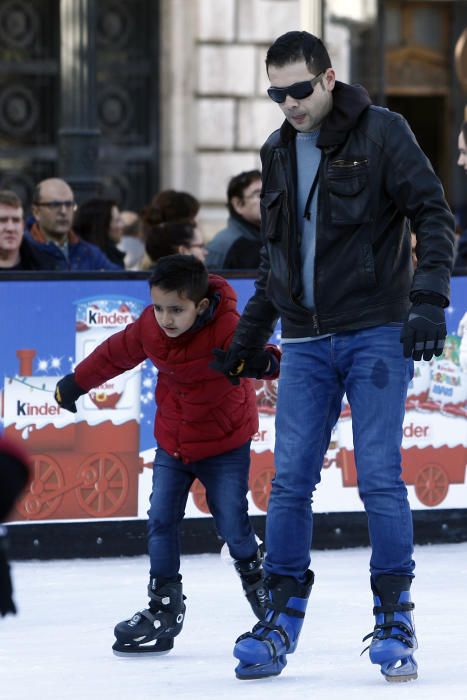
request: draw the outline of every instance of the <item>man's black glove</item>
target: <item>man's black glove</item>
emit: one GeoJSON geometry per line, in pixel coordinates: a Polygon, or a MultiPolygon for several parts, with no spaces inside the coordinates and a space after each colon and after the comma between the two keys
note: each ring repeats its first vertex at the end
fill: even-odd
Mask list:
{"type": "Polygon", "coordinates": [[[273,354],[267,350],[249,350],[233,343],[227,351],[217,348],[213,349],[215,360],[210,363],[210,367],[224,374],[233,385],[239,385],[241,377],[247,377],[259,379],[274,366],[274,358],[273,354]]]}
{"type": "Polygon", "coordinates": [[[77,413],[76,401],[79,397],[86,393],[77,383],[73,373],[62,378],[56,385],[54,396],[57,403],[63,408],[73,413],[77,413]]]}
{"type": "Polygon", "coordinates": [[[429,303],[419,303],[415,300],[410,310],[401,332],[400,340],[403,344],[403,353],[405,358],[412,358],[417,361],[422,360],[431,360],[433,355],[440,356],[443,351],[445,338],[447,334],[444,309],[440,305],[429,303]]]}

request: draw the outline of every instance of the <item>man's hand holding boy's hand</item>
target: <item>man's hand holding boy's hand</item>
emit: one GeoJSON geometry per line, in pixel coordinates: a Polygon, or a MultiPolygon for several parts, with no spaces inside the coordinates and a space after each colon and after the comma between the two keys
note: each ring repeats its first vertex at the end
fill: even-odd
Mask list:
{"type": "Polygon", "coordinates": [[[210,363],[210,367],[224,374],[232,384],[238,385],[241,377],[247,377],[260,379],[267,373],[272,373],[277,369],[278,361],[273,353],[268,350],[249,350],[233,343],[227,351],[217,348],[213,349],[215,360],[210,363]]]}
{"type": "Polygon", "coordinates": [[[63,408],[73,413],[77,413],[76,401],[79,397],[86,393],[76,382],[74,374],[72,373],[62,378],[56,385],[54,396],[57,403],[63,408]]]}

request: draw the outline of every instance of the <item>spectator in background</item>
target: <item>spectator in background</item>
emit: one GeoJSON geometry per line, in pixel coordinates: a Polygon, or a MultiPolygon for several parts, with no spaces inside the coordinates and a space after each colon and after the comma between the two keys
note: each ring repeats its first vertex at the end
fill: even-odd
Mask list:
{"type": "Polygon", "coordinates": [[[240,173],[230,180],[227,191],[227,205],[229,212],[229,216],[226,228],[217,233],[208,245],[208,254],[206,262],[208,268],[220,270],[231,269],[257,269],[259,265],[261,244],[260,231],[261,216],[260,211],[261,175],[259,169],[240,173]]]}
{"type": "Polygon", "coordinates": [[[124,260],[124,265],[127,270],[140,270],[145,252],[144,239],[142,227],[142,220],[138,213],[133,211],[122,211],[120,214],[123,225],[123,234],[121,239],[117,246],[125,255],[124,260]]]}
{"type": "Polygon", "coordinates": [[[147,232],[146,241],[146,252],[149,263],[148,267],[152,267],[160,258],[168,255],[179,254],[192,255],[204,263],[207,254],[207,250],[198,227],[190,223],[174,223],[163,223],[156,226],[147,232]]]}
{"type": "MultiPolygon", "coordinates": [[[[461,227],[460,234],[457,241],[456,254],[454,266],[454,271],[461,271],[467,274],[467,227],[463,226],[463,222],[461,222],[461,227]]],[[[467,176],[467,121],[464,121],[461,127],[458,138],[458,143],[459,155],[457,164],[464,169],[464,172],[467,176]]],[[[467,189],[466,191],[466,199],[467,197],[467,189]]]]}
{"type": "Polygon", "coordinates": [[[154,196],[149,205],[142,210],[142,218],[144,226],[150,228],[161,223],[174,222],[187,222],[197,225],[197,217],[200,207],[199,201],[192,195],[186,192],[173,190],[163,190],[154,196]]]}
{"type": "Polygon", "coordinates": [[[13,191],[5,190],[0,190],[0,271],[16,271],[51,270],[55,269],[55,258],[46,251],[42,251],[32,242],[26,239],[24,235],[24,228],[23,207],[20,199],[13,191]]]}
{"type": "Polygon", "coordinates": [[[194,229],[198,227],[197,217],[200,207],[199,201],[192,195],[186,192],[173,190],[163,190],[154,196],[149,205],[143,209],[141,214],[143,223],[143,231],[146,248],[146,254],[141,265],[141,269],[149,269],[155,261],[164,255],[181,252],[179,246],[185,247],[193,241],[194,245],[188,254],[194,254],[195,250],[202,251],[198,257],[203,261],[205,257],[202,253],[204,249],[204,242],[201,232],[197,229],[196,237],[194,229]],[[157,229],[160,224],[187,224],[192,227],[186,230],[176,229],[157,229]],[[170,251],[170,252],[160,253],[161,250],[170,251]]]}
{"type": "Polygon", "coordinates": [[[33,197],[33,205],[32,210],[35,220],[27,235],[41,250],[49,253],[55,257],[55,270],[85,271],[104,270],[120,270],[118,266],[110,261],[98,247],[81,239],[72,229],[72,221],[76,207],[73,192],[69,186],[63,179],[51,178],[42,181],[36,186],[33,197]]]}
{"type": "Polygon", "coordinates": [[[110,199],[98,198],[92,198],[80,205],[75,213],[73,221],[73,231],[82,239],[97,246],[113,264],[123,270],[125,254],[117,246],[123,237],[123,223],[121,219],[120,212],[116,202],[110,199]]]}

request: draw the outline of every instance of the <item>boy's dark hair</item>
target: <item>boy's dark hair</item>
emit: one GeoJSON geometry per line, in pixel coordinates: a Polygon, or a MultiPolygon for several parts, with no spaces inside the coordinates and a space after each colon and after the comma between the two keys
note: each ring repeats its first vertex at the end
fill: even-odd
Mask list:
{"type": "Polygon", "coordinates": [[[208,271],[204,264],[198,259],[193,256],[189,255],[176,254],[163,257],[158,260],[152,271],[149,281],[149,288],[157,287],[165,291],[177,291],[180,296],[185,296],[196,304],[208,295],[208,271]]]}
{"type": "Polygon", "coordinates": [[[235,216],[235,211],[231,203],[233,197],[243,198],[244,192],[251,183],[257,180],[261,180],[261,172],[256,169],[248,171],[244,171],[231,178],[228,184],[227,193],[227,206],[230,214],[235,216]]]}
{"type": "Polygon", "coordinates": [[[317,75],[332,66],[329,55],[321,39],[305,31],[290,31],[280,36],[270,47],[267,52],[266,59],[266,69],[268,70],[270,65],[282,67],[288,64],[304,60],[310,73],[317,75]]]}
{"type": "Polygon", "coordinates": [[[176,254],[179,246],[184,246],[189,247],[193,241],[195,233],[195,228],[193,224],[189,223],[172,223],[163,223],[156,226],[152,227],[146,231],[145,248],[147,254],[153,263],[163,257],[176,254]]]}

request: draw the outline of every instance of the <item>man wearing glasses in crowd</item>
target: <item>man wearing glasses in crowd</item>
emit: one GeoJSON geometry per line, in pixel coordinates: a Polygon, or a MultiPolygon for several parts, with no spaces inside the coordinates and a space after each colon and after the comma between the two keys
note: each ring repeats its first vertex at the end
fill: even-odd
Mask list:
{"type": "Polygon", "coordinates": [[[207,267],[212,270],[241,269],[248,269],[255,270],[259,267],[261,242],[260,235],[260,224],[261,220],[260,209],[261,175],[260,170],[244,171],[230,179],[227,190],[227,205],[229,212],[229,216],[226,228],[217,233],[208,246],[207,267]]]}
{"type": "MultiPolygon", "coordinates": [[[[364,87],[337,82],[326,48],[318,37],[297,30],[279,37],[267,52],[266,67],[270,84],[268,94],[286,116],[282,127],[271,135],[261,150],[263,185],[261,198],[263,246],[255,293],[247,304],[220,369],[229,377],[254,376],[255,356],[260,355],[280,316],[282,332],[282,356],[276,415],[275,473],[267,512],[264,567],[270,600],[267,618],[237,640],[234,652],[239,680],[279,675],[287,664],[287,655],[295,651],[314,577],[309,567],[313,524],[311,502],[345,391],[351,408],[354,450],[360,496],[367,514],[371,545],[370,584],[374,599],[375,629],[367,636],[370,659],[390,682],[417,678],[416,647],[410,588],[414,574],[412,518],[405,485],[401,476],[401,444],[406,395],[415,360],[429,360],[442,354],[446,330],[444,308],[448,306],[453,258],[454,224],[440,183],[403,116],[373,105],[364,87]],[[417,238],[417,267],[414,273],[411,256],[411,228],[417,238]]],[[[345,585],[335,590],[344,615],[348,602],[345,585]]]]}
{"type": "Polygon", "coordinates": [[[84,271],[103,270],[111,270],[122,271],[120,267],[111,262],[98,247],[83,240],[72,231],[73,214],[77,208],[72,190],[65,181],[57,178],[51,178],[42,181],[35,187],[32,210],[35,220],[28,234],[38,247],[52,254],[56,258],[55,270],[80,270],[84,271]]]}

